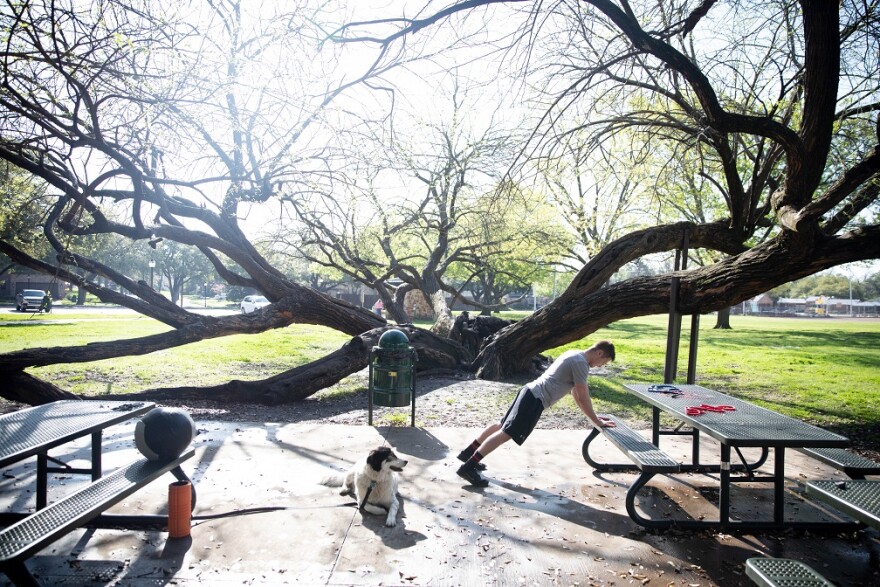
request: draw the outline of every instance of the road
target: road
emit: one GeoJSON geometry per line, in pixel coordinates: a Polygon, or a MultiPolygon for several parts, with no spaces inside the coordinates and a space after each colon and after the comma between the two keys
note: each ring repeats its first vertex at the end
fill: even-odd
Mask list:
{"type": "MultiPolygon", "coordinates": [[[[137,314],[134,310],[120,306],[113,305],[89,306],[72,306],[55,304],[49,315],[41,315],[39,319],[55,319],[74,318],[80,315],[89,314],[137,314]]],[[[229,308],[208,308],[193,306],[188,306],[184,308],[193,313],[214,316],[225,316],[237,314],[239,310],[235,307],[229,308]]],[[[17,312],[13,304],[0,304],[0,315],[7,313],[25,315],[17,312]]],[[[33,311],[26,314],[34,315],[33,311]]]]}

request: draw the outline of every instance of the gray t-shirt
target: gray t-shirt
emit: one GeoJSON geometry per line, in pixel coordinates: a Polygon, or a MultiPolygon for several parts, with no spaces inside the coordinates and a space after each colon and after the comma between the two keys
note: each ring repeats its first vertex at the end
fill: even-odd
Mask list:
{"type": "Polygon", "coordinates": [[[589,372],[589,364],[582,350],[569,350],[560,355],[540,377],[527,385],[534,396],[540,399],[545,409],[550,407],[569,393],[576,383],[586,383],[589,372]]]}

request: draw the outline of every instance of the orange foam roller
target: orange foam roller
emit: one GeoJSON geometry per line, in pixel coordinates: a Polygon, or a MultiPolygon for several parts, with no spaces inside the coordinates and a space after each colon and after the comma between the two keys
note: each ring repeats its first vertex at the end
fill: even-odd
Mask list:
{"type": "Polygon", "coordinates": [[[169,485],[168,512],[168,530],[170,538],[180,538],[190,536],[191,524],[191,511],[192,507],[191,494],[191,483],[187,481],[177,481],[169,485]]]}

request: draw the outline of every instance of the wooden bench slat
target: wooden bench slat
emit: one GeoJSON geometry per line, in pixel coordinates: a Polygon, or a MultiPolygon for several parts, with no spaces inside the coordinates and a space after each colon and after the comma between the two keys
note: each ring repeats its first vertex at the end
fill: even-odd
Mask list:
{"type": "Polygon", "coordinates": [[[194,450],[190,449],[172,461],[165,463],[143,459],[132,463],[115,471],[51,505],[0,531],[0,563],[22,561],[69,532],[84,525],[117,503],[193,456],[194,450]]]}
{"type": "Polygon", "coordinates": [[[796,560],[788,559],[760,557],[756,557],[746,560],[746,574],[758,585],[764,587],[790,587],[795,585],[799,587],[834,587],[834,585],[811,567],[806,564],[796,560]]]}

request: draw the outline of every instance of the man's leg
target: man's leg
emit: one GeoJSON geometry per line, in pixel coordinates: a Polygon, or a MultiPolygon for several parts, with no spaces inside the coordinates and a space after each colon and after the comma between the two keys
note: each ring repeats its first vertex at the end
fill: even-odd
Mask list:
{"type": "MultiPolygon", "coordinates": [[[[480,449],[480,448],[485,441],[501,429],[501,423],[496,423],[488,426],[480,433],[472,443],[458,454],[457,457],[461,462],[467,462],[474,454],[478,449],[485,456],[486,452],[480,449]]],[[[477,467],[478,470],[485,470],[485,465],[481,463],[477,467]]]]}
{"type": "Polygon", "coordinates": [[[470,458],[458,469],[457,474],[466,480],[472,485],[480,487],[484,487],[488,485],[488,481],[480,475],[479,471],[483,465],[481,462],[483,458],[500,446],[511,439],[511,436],[502,430],[498,425],[499,430],[490,436],[481,445],[478,450],[474,451],[470,458]]]}
{"type": "Polygon", "coordinates": [[[483,442],[478,450],[472,455],[471,459],[476,459],[478,463],[483,458],[484,458],[497,448],[511,439],[511,436],[502,430],[501,430],[499,424],[499,430],[483,442]]]}
{"type": "Polygon", "coordinates": [[[542,402],[529,391],[527,387],[523,387],[503,418],[501,424],[488,426],[471,446],[474,448],[472,456],[457,470],[457,474],[475,486],[484,487],[488,485],[488,481],[481,476],[478,469],[482,465],[481,460],[499,446],[512,439],[521,445],[534,428],[543,410],[542,402]],[[473,446],[479,442],[478,448],[473,446]]]}

